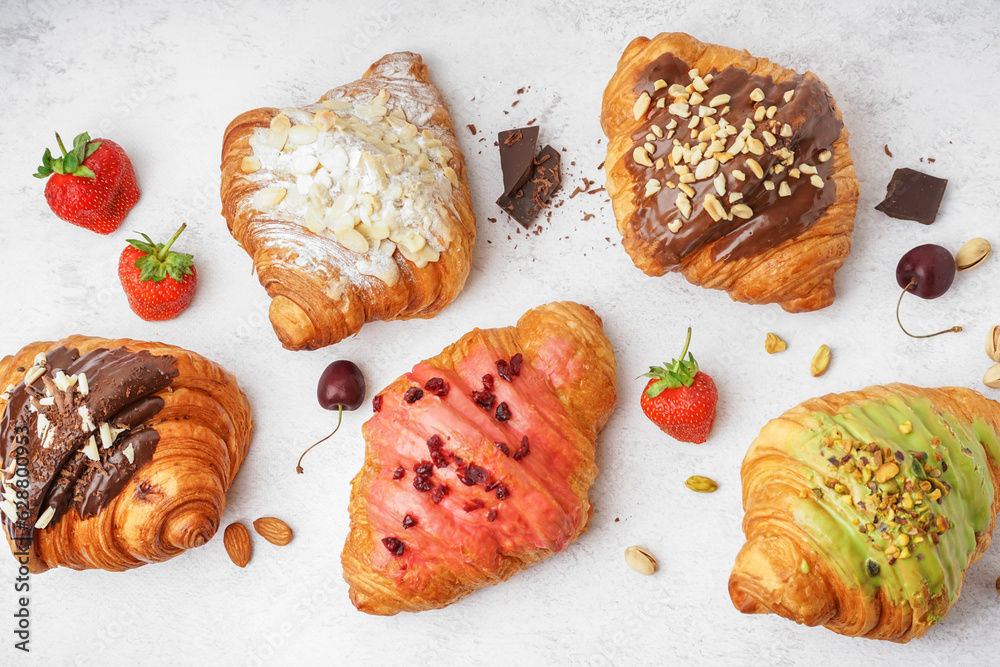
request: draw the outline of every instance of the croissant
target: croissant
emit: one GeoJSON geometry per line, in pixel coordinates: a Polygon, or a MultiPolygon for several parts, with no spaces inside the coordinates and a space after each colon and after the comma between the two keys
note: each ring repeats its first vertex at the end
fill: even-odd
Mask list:
{"type": "Polygon", "coordinates": [[[859,188],[840,111],[825,85],[810,71],[803,75],[742,51],[701,42],[683,33],[663,33],[652,39],[638,37],[628,45],[604,93],[601,120],[608,141],[606,179],[623,244],[636,266],[652,277],[679,270],[694,285],[727,291],[733,300],[753,304],[777,303],[788,312],[813,311],[830,305],[835,298],[834,275],[848,257],[859,188]]]}
{"type": "Polygon", "coordinates": [[[252,258],[258,277],[271,299],[269,317],[280,342],[288,349],[314,349],[335,343],[357,332],[368,321],[434,317],[460,293],[468,276],[476,229],[463,154],[458,146],[449,112],[419,55],[405,52],[386,55],[371,66],[361,79],[326,92],[317,103],[301,108],[261,108],[241,114],[226,128],[223,145],[221,199],[230,232],[252,258]]]}
{"type": "Polygon", "coordinates": [[[130,340],[72,336],[61,341],[33,343],[0,361],[0,386],[7,386],[0,398],[0,458],[3,495],[0,517],[13,553],[34,574],[60,566],[81,570],[93,568],[120,571],[166,560],[208,541],[217,532],[227,493],[246,455],[252,429],[251,410],[234,377],[211,361],[175,346],[130,340]]]}
{"type": "Polygon", "coordinates": [[[362,427],[367,446],[364,466],[353,480],[350,505],[351,529],[341,556],[354,607],[369,614],[390,615],[444,607],[484,586],[494,585],[565,548],[586,531],[592,510],[587,493],[596,476],[595,439],[613,410],[616,398],[616,362],[599,317],[585,306],[565,301],[538,307],[523,315],[515,327],[473,331],[392,383],[373,399],[374,416],[362,427]]]}
{"type": "Polygon", "coordinates": [[[980,558],[990,543],[1000,504],[1000,405],[967,388],[924,389],[899,383],[808,400],[765,425],[747,454],[742,467],[745,544],[739,553],[728,584],[734,606],[743,613],[775,613],[808,626],[822,625],[839,634],[903,642],[924,635],[931,626],[943,619],[960,595],[966,569],[980,558]]]}

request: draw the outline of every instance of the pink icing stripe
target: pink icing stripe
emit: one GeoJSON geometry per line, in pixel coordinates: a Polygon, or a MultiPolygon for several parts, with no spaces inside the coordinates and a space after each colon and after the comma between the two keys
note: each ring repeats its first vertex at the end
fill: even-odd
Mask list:
{"type": "Polygon", "coordinates": [[[382,471],[370,488],[368,510],[374,538],[373,566],[402,579],[408,586],[418,590],[436,574],[448,571],[461,578],[478,578],[498,568],[500,554],[522,552],[529,547],[559,551],[587,520],[589,505],[573,493],[570,483],[583,465],[583,452],[593,446],[584,434],[579,433],[553,391],[553,384],[567,386],[583,372],[566,344],[545,346],[534,367],[526,363],[511,384],[496,375],[495,361],[506,356],[481,344],[474,346],[453,373],[419,363],[407,377],[408,384],[396,383],[383,393],[383,408],[365,426],[374,462],[382,471]],[[456,464],[448,455],[449,467],[433,469],[432,484],[447,484],[450,493],[436,506],[429,492],[419,492],[413,485],[415,464],[432,459],[425,440],[436,434],[443,439],[442,451],[460,456],[466,464],[474,463],[489,471],[491,480],[503,482],[510,490],[509,498],[499,500],[481,484],[467,487],[456,475],[456,464]],[[495,406],[487,412],[471,399],[471,390],[483,388],[481,377],[488,372],[495,377],[493,394],[511,407],[512,419],[501,423],[494,418],[495,406]],[[423,386],[431,377],[441,377],[451,385],[450,393],[443,399],[428,392],[417,402],[407,405],[401,397],[410,386],[423,386]],[[520,461],[507,457],[492,443],[506,442],[513,456],[525,434],[529,437],[530,453],[520,461]],[[407,547],[401,558],[392,556],[379,542],[383,536],[397,536],[407,547]],[[401,520],[408,513],[417,519],[418,525],[404,531],[401,520]],[[478,498],[485,507],[467,512],[462,507],[478,498]],[[392,473],[401,465],[407,472],[402,480],[392,480],[392,473]],[[489,510],[497,512],[496,521],[486,521],[489,510]]]}

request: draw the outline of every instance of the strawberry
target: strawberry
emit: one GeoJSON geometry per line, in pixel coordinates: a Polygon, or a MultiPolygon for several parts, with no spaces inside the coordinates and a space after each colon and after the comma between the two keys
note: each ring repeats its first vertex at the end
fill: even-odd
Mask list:
{"type": "Polygon", "coordinates": [[[52,211],[63,220],[101,234],[110,234],[116,230],[139,198],[133,166],[124,151],[118,144],[106,139],[91,140],[88,133],[82,133],[74,139],[72,152],[67,151],[58,133],[56,137],[62,156],[53,159],[49,149],[45,150],[41,165],[34,175],[37,179],[50,177],[45,189],[46,199],[52,211]]]}
{"type": "Polygon", "coordinates": [[[171,251],[171,247],[185,228],[185,223],[166,244],[156,244],[145,234],[141,234],[145,241],[128,239],[129,245],[122,252],[119,263],[119,277],[132,310],[144,320],[153,321],[172,319],[187,307],[192,299],[197,279],[192,255],[171,251]]]}
{"type": "Polygon", "coordinates": [[[706,374],[701,372],[692,354],[688,353],[688,360],[683,359],[691,340],[691,329],[688,327],[686,343],[679,359],[674,359],[671,364],[662,367],[652,366],[649,372],[640,377],[651,378],[645,388],[640,404],[647,417],[666,433],[678,440],[699,444],[705,442],[714,424],[718,394],[714,381],[706,374]]]}

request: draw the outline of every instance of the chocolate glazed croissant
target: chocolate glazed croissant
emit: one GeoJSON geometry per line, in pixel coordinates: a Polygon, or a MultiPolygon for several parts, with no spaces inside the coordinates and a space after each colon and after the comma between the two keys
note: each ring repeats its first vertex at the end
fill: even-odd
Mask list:
{"type": "Polygon", "coordinates": [[[587,493],[596,476],[595,439],[615,407],[616,363],[599,318],[587,307],[565,301],[528,310],[515,327],[471,331],[435,357],[417,365],[373,398],[374,417],[363,426],[367,446],[364,467],[353,480],[350,506],[351,528],[342,556],[345,578],[350,585],[350,598],[358,609],[369,614],[390,615],[444,607],[484,586],[494,585],[565,548],[586,530],[592,510],[587,493]]]}
{"type": "Polygon", "coordinates": [[[271,299],[270,320],[282,344],[289,349],[313,349],[333,344],[356,332],[368,321],[434,317],[460,293],[468,276],[476,229],[463,155],[458,146],[449,112],[419,55],[405,52],[388,55],[373,64],[360,80],[328,91],[318,102],[303,108],[261,108],[241,114],[226,129],[223,148],[221,198],[230,231],[252,258],[258,277],[271,299]]]}
{"type": "Polygon", "coordinates": [[[767,423],[750,448],[742,466],[745,544],[738,555],[728,585],[735,608],[745,613],[775,613],[808,626],[822,625],[839,634],[903,642],[919,637],[946,615],[959,597],[966,569],[988,548],[1000,505],[1000,404],[966,388],[926,389],[893,383],[809,400],[767,423]]]}
{"type": "Polygon", "coordinates": [[[2,522],[12,549],[35,573],[56,567],[118,571],[168,559],[208,541],[216,533],[225,503],[225,496],[246,455],[252,429],[251,410],[234,377],[209,360],[180,348],[157,343],[73,336],[59,342],[36,342],[0,362],[0,386],[8,387],[0,397],[0,458],[3,468],[2,522]]]}
{"type": "Polygon", "coordinates": [[[777,303],[789,313],[824,308],[834,302],[834,275],[848,256],[859,189],[840,112],[825,85],[812,73],[801,75],[743,51],[703,43],[683,33],[664,33],[652,39],[638,37],[628,45],[604,94],[601,121],[609,141],[605,175],[623,244],[636,266],[652,277],[679,270],[693,284],[727,291],[733,300],[754,304],[777,303]]]}

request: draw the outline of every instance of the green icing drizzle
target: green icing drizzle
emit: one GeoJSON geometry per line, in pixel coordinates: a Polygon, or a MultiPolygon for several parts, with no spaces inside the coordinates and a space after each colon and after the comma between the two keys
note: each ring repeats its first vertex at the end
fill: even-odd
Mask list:
{"type": "MultiPolygon", "coordinates": [[[[1000,461],[1000,439],[982,419],[968,426],[922,397],[896,395],[886,399],[847,406],[834,416],[819,412],[810,416],[815,425],[800,442],[789,443],[792,455],[802,464],[800,472],[814,490],[792,506],[793,516],[842,579],[872,596],[880,586],[896,605],[908,600],[914,609],[924,605],[927,592],[933,597],[946,590],[950,606],[956,598],[969,554],[976,548],[976,535],[989,527],[994,490],[988,474],[987,454],[1000,461]],[[896,475],[882,483],[877,483],[877,459],[886,447],[892,450],[884,462],[897,465],[896,475]],[[909,420],[913,431],[904,435],[899,426],[909,420]],[[879,455],[867,450],[869,443],[879,445],[879,455]]],[[[893,469],[887,465],[880,476],[884,478],[893,469]]]]}

